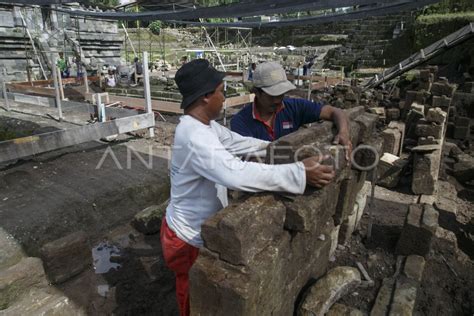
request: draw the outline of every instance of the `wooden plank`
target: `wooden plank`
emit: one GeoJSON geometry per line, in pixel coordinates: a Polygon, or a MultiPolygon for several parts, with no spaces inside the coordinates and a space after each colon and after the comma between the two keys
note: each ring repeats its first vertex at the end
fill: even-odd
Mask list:
{"type": "MultiPolygon", "coordinates": [[[[11,84],[23,85],[30,86],[42,86],[49,85],[53,84],[53,80],[36,80],[31,82],[25,81],[19,81],[11,82],[11,84]]],[[[77,79],[75,77],[71,77],[69,78],[62,78],[63,84],[71,84],[76,83],[77,79]]],[[[94,76],[92,77],[88,77],[89,81],[96,81],[100,80],[98,76],[94,76]]]]}
{"type": "MultiPolygon", "coordinates": [[[[180,114],[184,113],[180,107],[180,103],[176,102],[165,101],[159,100],[151,100],[152,105],[152,109],[155,111],[171,113],[180,114]]],[[[122,102],[122,104],[130,106],[134,108],[145,109],[145,100],[141,98],[128,97],[122,96],[113,95],[109,94],[110,102],[122,102]]],[[[247,95],[228,98],[226,99],[227,107],[232,107],[248,103],[253,102],[254,95],[252,93],[251,95],[247,95]]],[[[92,100],[90,96],[86,100],[92,100]]]]}
{"type": "Polygon", "coordinates": [[[38,94],[43,96],[54,97],[55,97],[55,92],[54,88],[39,87],[35,87],[23,85],[8,83],[7,86],[8,91],[13,92],[15,92],[25,94],[38,94]]]}
{"type": "Polygon", "coordinates": [[[250,103],[254,101],[255,96],[254,94],[250,94],[248,95],[239,96],[228,98],[226,99],[226,103],[227,107],[231,107],[238,106],[244,104],[250,103]]]}
{"type": "Polygon", "coordinates": [[[34,155],[90,141],[97,140],[108,136],[125,133],[154,126],[154,114],[147,113],[115,120],[62,130],[19,138],[7,141],[0,142],[0,162],[7,162],[34,155]]]}

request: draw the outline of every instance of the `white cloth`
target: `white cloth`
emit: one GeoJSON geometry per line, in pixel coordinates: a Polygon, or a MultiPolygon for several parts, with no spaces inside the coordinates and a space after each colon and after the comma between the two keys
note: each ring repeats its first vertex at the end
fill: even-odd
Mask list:
{"type": "Polygon", "coordinates": [[[116,82],[115,77],[114,75],[107,75],[106,78],[106,82],[108,87],[114,87],[116,86],[116,82]]]}
{"type": "Polygon", "coordinates": [[[214,121],[207,125],[185,114],[180,120],[176,130],[171,162],[171,197],[166,214],[167,223],[180,239],[196,247],[201,247],[203,243],[200,234],[203,222],[227,205],[219,192],[217,184],[232,189],[251,192],[266,191],[288,192],[298,194],[303,193],[306,185],[306,177],[303,163],[299,162],[291,164],[279,165],[268,165],[259,163],[243,161],[235,156],[251,153],[260,155],[265,152],[268,142],[248,137],[244,137],[227,129],[214,121]]]}

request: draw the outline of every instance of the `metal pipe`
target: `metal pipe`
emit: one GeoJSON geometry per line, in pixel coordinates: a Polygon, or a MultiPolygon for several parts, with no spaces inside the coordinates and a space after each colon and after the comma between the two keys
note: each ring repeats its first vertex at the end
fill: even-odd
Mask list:
{"type": "MultiPolygon", "coordinates": [[[[149,78],[148,59],[148,52],[143,52],[143,67],[144,89],[144,94],[146,106],[146,112],[149,113],[153,113],[152,108],[151,97],[150,82],[149,78]]],[[[154,129],[154,123],[153,126],[148,129],[149,131],[149,137],[151,138],[155,136],[154,129]]],[[[153,123],[154,121],[154,115],[153,117],[153,123]]]]}
{"type": "Polygon", "coordinates": [[[3,68],[3,73],[2,84],[3,94],[5,102],[6,110],[9,111],[10,111],[10,107],[9,103],[8,96],[6,88],[6,79],[7,73],[5,68],[3,68]]]}
{"type": "Polygon", "coordinates": [[[52,67],[53,76],[54,84],[56,103],[56,105],[58,109],[58,113],[59,119],[61,122],[63,119],[62,108],[60,94],[60,93],[58,85],[57,66],[56,68],[57,58],[52,54],[51,53],[52,67]]]}

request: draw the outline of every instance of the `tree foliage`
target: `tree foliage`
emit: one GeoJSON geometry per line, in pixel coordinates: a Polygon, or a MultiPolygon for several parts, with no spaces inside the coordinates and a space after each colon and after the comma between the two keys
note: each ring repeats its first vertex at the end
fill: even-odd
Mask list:
{"type": "Polygon", "coordinates": [[[120,4],[120,0],[85,0],[87,1],[83,1],[86,5],[102,7],[114,7],[119,5],[120,4]]]}
{"type": "Polygon", "coordinates": [[[162,22],[159,20],[158,20],[151,22],[149,25],[149,30],[154,34],[160,34],[160,30],[162,27],[162,22]]]}

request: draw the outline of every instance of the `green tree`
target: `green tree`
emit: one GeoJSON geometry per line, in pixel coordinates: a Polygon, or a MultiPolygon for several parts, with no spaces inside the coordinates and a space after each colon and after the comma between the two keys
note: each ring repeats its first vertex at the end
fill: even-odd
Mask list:
{"type": "Polygon", "coordinates": [[[85,0],[87,1],[82,1],[87,5],[103,7],[114,7],[120,4],[120,0],[85,0]]]}
{"type": "Polygon", "coordinates": [[[160,20],[156,20],[149,24],[149,30],[154,34],[160,34],[160,30],[162,27],[162,22],[160,20]]]}

